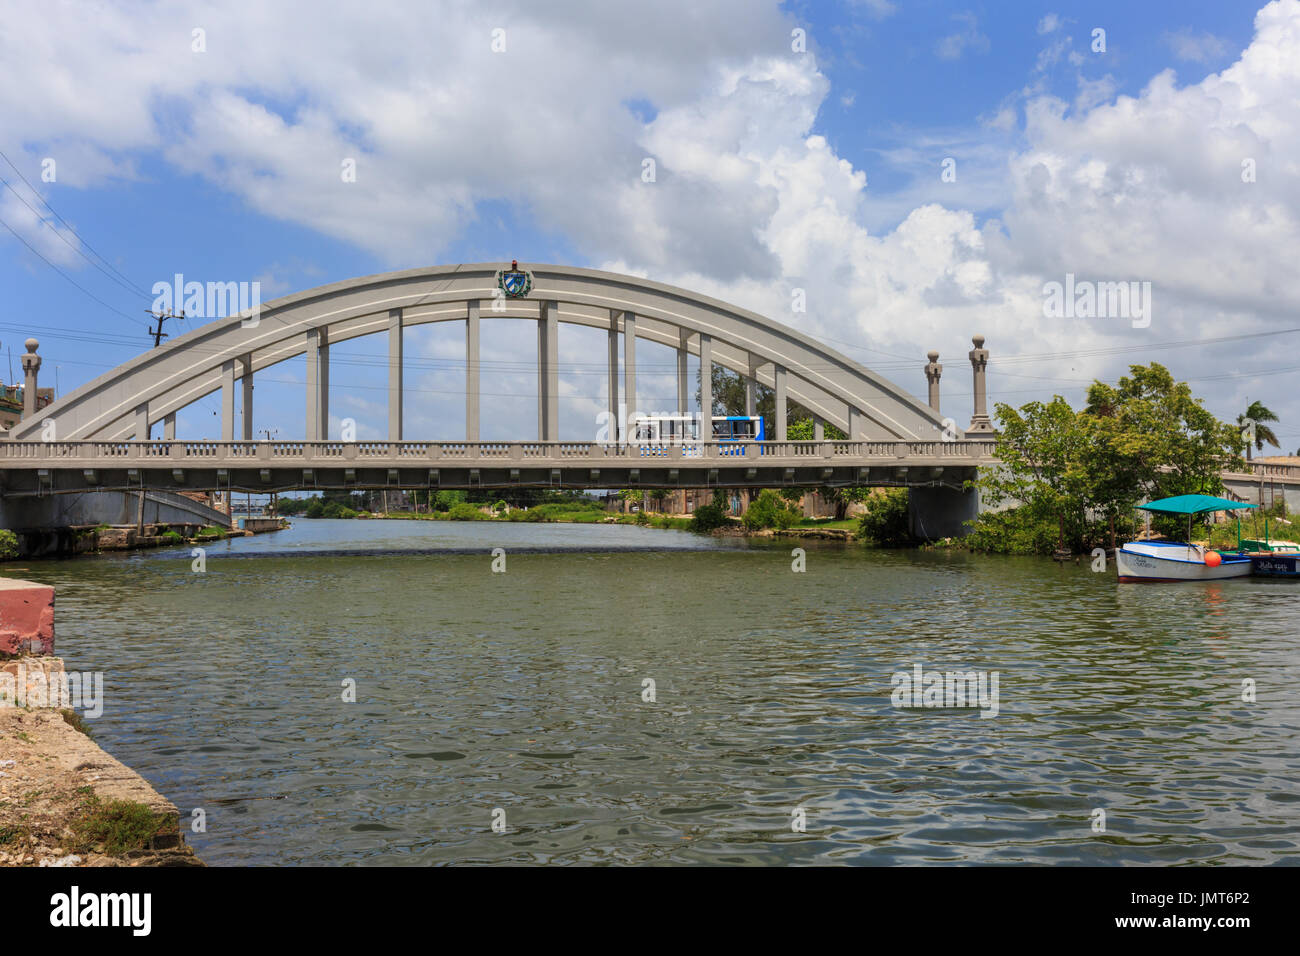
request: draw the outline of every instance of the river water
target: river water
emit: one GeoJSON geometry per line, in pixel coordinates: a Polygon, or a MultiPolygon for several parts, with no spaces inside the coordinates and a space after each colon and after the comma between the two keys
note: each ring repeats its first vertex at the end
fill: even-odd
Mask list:
{"type": "Polygon", "coordinates": [[[181,807],[183,825],[201,807],[207,830],[187,838],[209,864],[663,863],[1073,863],[1082,864],[1297,863],[1300,793],[1297,783],[1300,583],[1252,579],[1178,585],[1122,585],[1082,564],[924,552],[873,552],[854,545],[806,543],[806,572],[793,572],[792,542],[716,539],[626,526],[298,519],[291,530],[210,546],[199,574],[188,548],[25,564],[5,572],[57,586],[57,649],[71,670],[104,672],[106,709],[91,725],[97,741],[181,807]],[[924,670],[998,672],[997,709],[892,706],[892,674],[924,670]],[[492,572],[492,549],[504,548],[505,573],[492,572]],[[1242,702],[1245,679],[1255,680],[1256,702],[1242,702]]]}

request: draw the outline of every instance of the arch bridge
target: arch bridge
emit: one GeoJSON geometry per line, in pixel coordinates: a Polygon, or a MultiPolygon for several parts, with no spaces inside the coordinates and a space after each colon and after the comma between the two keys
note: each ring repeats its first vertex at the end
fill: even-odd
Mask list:
{"type": "MultiPolygon", "coordinates": [[[[938,364],[927,365],[933,408],[849,358],[790,327],[713,299],[637,277],[556,265],[525,266],[532,286],[523,297],[502,295],[500,263],[482,263],[407,270],[334,283],[274,300],[252,314],[218,319],[140,355],[18,422],[0,442],[0,489],[6,494],[42,494],[102,488],[231,489],[257,492],[306,487],[456,488],[538,486],[590,488],[890,484],[958,489],[979,465],[993,461],[993,435],[983,408],[983,363],[975,352],[976,417],[966,434],[947,428],[937,409],[938,364]],[[679,412],[690,415],[693,404],[687,357],[699,356],[701,410],[712,409],[710,366],[716,363],[744,377],[748,412],[753,412],[756,382],[775,392],[775,435],[763,443],[637,442],[626,431],[637,412],[637,346],[644,341],[675,349],[679,412]],[[403,427],[403,329],[435,322],[463,323],[466,349],[466,410],[463,437],[407,436],[403,427]],[[481,318],[513,318],[535,325],[538,344],[536,440],[481,441],[481,318]],[[374,333],[388,336],[388,438],[383,441],[345,441],[329,434],[330,346],[374,333]],[[559,441],[559,328],[565,323],[607,332],[609,432],[600,441],[559,441]],[[307,358],[302,439],[255,441],[252,434],[253,382],[258,372],[300,355],[307,358]],[[205,396],[221,393],[221,440],[176,440],[176,412],[205,396]],[[815,423],[814,441],[788,441],[785,420],[790,400],[810,411],[815,423]],[[823,440],[823,423],[830,422],[849,437],[842,441],[823,440]],[[242,415],[235,417],[236,390],[242,392],[242,415]],[[151,437],[157,423],[163,423],[161,440],[151,437]]],[[[32,343],[24,363],[32,396],[39,361],[32,343]]]]}

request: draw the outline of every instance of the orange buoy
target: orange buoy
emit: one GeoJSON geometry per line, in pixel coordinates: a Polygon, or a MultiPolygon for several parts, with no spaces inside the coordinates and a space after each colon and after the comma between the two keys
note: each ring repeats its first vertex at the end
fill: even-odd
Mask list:
{"type": "Polygon", "coordinates": [[[1215,551],[1207,551],[1204,561],[1205,565],[1209,567],[1219,567],[1222,561],[1221,555],[1215,551]]]}

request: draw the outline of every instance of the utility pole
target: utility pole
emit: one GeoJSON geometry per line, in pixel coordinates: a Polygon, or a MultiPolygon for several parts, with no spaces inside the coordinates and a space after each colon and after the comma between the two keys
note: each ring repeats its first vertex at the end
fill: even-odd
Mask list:
{"type": "Polygon", "coordinates": [[[156,329],[149,329],[147,334],[154,336],[154,347],[160,346],[161,338],[168,336],[163,331],[163,322],[167,319],[185,319],[185,312],[176,313],[171,310],[164,312],[153,312],[149,310],[144,310],[156,319],[158,324],[156,329]]]}
{"type": "MultiPolygon", "coordinates": [[[[278,493],[271,491],[270,500],[270,509],[272,514],[278,516],[278,493]]],[[[269,441],[273,440],[273,436],[279,429],[264,429],[258,430],[265,436],[265,440],[269,441]]]]}

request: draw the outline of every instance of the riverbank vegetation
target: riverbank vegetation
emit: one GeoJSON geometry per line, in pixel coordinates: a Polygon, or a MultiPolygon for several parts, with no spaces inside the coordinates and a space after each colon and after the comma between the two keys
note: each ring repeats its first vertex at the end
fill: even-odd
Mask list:
{"type": "MultiPolygon", "coordinates": [[[[1244,469],[1242,432],[1212,415],[1184,382],[1176,382],[1164,366],[1135,366],[1114,386],[1095,380],[1088,390],[1086,405],[1077,411],[1060,396],[1016,408],[1000,403],[995,408],[1000,427],[996,454],[1002,465],[982,470],[977,482],[984,504],[1007,509],[980,515],[962,545],[972,550],[1021,554],[1045,554],[1061,548],[1079,553],[1097,547],[1113,547],[1121,534],[1131,532],[1140,502],[1183,494],[1222,495],[1221,470],[1244,469]]],[[[1183,519],[1153,516],[1152,529],[1179,538],[1187,533],[1183,519]]]]}

